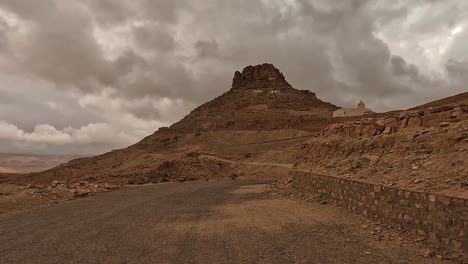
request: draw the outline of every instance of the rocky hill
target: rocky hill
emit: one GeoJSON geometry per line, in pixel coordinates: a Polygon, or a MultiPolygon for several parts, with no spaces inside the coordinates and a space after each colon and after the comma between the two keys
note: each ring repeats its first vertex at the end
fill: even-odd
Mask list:
{"type": "MultiPolygon", "coordinates": [[[[248,66],[241,72],[235,72],[231,89],[217,98],[198,107],[180,121],[168,128],[162,128],[138,143],[126,149],[113,151],[97,157],[77,159],[53,169],[40,173],[29,175],[18,180],[24,184],[31,182],[45,184],[55,180],[71,183],[80,181],[97,182],[110,182],[114,184],[141,183],[206,178],[230,177],[244,173],[232,168],[237,166],[229,159],[223,159],[212,153],[217,153],[227,146],[266,141],[273,141],[260,147],[250,146],[248,152],[243,154],[252,156],[254,152],[281,151],[291,143],[302,142],[305,137],[316,135],[332,121],[332,112],[339,107],[322,101],[312,91],[295,89],[286,80],[283,74],[270,63],[254,66],[248,66]],[[285,144],[282,140],[287,139],[285,144]]],[[[241,166],[243,170],[249,166],[241,166]]]]}
{"type": "Polygon", "coordinates": [[[15,183],[47,185],[54,181],[71,186],[81,181],[91,185],[102,184],[120,185],[170,181],[184,181],[194,179],[230,178],[243,177],[272,178],[286,175],[291,169],[306,170],[346,177],[356,177],[363,180],[427,191],[457,193],[468,197],[468,171],[465,162],[467,147],[468,97],[464,94],[444,99],[405,111],[399,111],[352,118],[333,118],[331,113],[339,107],[319,100],[313,92],[294,89],[286,80],[283,74],[271,64],[246,67],[242,72],[235,72],[231,88],[219,97],[198,107],[180,121],[168,128],[162,128],[133,146],[94,157],[77,159],[47,171],[15,179],[15,183]]]}
{"type": "Polygon", "coordinates": [[[322,101],[311,91],[294,89],[286,80],[283,74],[271,64],[246,67],[242,72],[236,72],[230,89],[219,97],[198,107],[180,121],[167,128],[162,128],[133,146],[94,157],[76,159],[44,172],[20,176],[4,176],[0,181],[7,181],[15,185],[26,185],[41,197],[62,195],[67,200],[70,194],[80,195],[126,185],[202,179],[239,178],[265,178],[270,179],[286,177],[292,169],[315,172],[410,189],[468,197],[468,168],[466,161],[468,146],[468,93],[450,97],[404,111],[396,111],[349,118],[333,118],[331,113],[339,107],[322,101]]]}
{"type": "Polygon", "coordinates": [[[263,130],[296,129],[311,131],[319,131],[329,124],[333,113],[338,107],[329,103],[324,102],[317,98],[316,94],[308,90],[296,90],[286,80],[283,74],[271,64],[263,64],[255,66],[248,66],[242,72],[235,72],[231,89],[217,98],[198,107],[184,118],[167,129],[173,132],[192,133],[226,130],[263,130]]]}

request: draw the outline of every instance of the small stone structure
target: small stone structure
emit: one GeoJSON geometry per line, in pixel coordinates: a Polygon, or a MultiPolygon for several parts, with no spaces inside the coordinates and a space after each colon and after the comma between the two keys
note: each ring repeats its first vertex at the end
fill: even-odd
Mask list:
{"type": "Polygon", "coordinates": [[[359,214],[363,214],[368,218],[410,231],[415,235],[424,237],[429,242],[437,246],[468,255],[468,199],[412,191],[362,182],[336,177],[305,172],[296,171],[292,172],[294,189],[304,195],[316,195],[327,202],[344,207],[359,214]]]}
{"type": "Polygon", "coordinates": [[[357,108],[342,108],[337,110],[333,112],[333,117],[344,117],[361,116],[366,114],[373,113],[371,109],[366,108],[364,103],[361,101],[360,101],[357,106],[357,108]]]}

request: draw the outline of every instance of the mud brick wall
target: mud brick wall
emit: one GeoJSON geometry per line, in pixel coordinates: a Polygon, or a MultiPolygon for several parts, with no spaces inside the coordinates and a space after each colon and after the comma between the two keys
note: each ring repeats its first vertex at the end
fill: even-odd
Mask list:
{"type": "Polygon", "coordinates": [[[415,235],[424,236],[432,244],[468,255],[468,199],[465,199],[411,191],[355,181],[331,176],[296,171],[292,173],[294,189],[304,195],[320,196],[321,199],[333,204],[344,207],[359,214],[362,214],[371,219],[410,231],[415,235]]]}

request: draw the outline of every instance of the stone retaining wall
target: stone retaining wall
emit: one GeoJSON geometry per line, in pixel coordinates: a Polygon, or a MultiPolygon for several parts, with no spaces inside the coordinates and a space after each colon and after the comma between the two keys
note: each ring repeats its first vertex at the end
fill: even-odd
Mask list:
{"type": "Polygon", "coordinates": [[[362,214],[371,219],[410,231],[415,235],[427,237],[427,241],[435,245],[468,255],[468,199],[457,198],[440,195],[416,192],[335,177],[296,171],[292,173],[294,190],[306,195],[318,195],[321,199],[333,204],[344,207],[357,213],[362,214]]]}

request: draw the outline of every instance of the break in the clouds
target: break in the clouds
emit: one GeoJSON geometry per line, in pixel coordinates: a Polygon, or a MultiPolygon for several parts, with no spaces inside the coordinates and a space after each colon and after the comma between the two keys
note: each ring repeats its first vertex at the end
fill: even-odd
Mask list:
{"type": "Polygon", "coordinates": [[[406,108],[431,100],[467,91],[468,78],[468,2],[463,0],[437,1],[422,1],[350,0],[346,1],[266,0],[251,1],[185,0],[172,1],[160,0],[88,0],[72,1],[50,0],[0,0],[0,152],[23,152],[69,154],[95,154],[132,144],[160,127],[173,123],[196,106],[229,89],[233,72],[247,65],[269,62],[281,69],[293,87],[315,91],[320,98],[342,106],[349,106],[361,99],[377,111],[406,108]]]}

